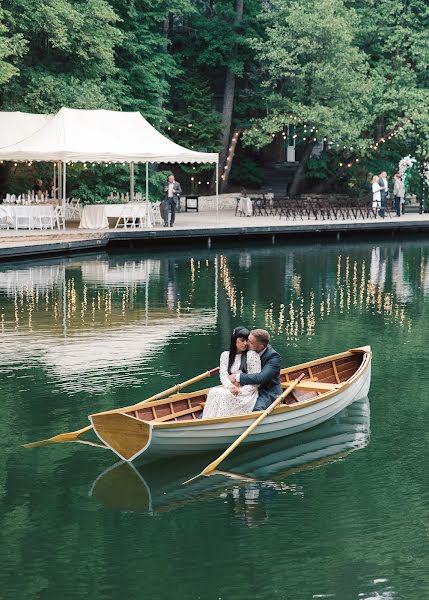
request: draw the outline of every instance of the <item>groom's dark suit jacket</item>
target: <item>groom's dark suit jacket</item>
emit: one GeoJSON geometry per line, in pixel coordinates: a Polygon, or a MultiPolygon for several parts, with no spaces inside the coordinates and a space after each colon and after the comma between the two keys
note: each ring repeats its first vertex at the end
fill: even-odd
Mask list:
{"type": "Polygon", "coordinates": [[[256,411],[264,410],[283,392],[280,383],[280,378],[281,356],[269,344],[261,357],[261,372],[252,374],[240,373],[240,385],[259,385],[258,398],[253,410],[256,411]]]}

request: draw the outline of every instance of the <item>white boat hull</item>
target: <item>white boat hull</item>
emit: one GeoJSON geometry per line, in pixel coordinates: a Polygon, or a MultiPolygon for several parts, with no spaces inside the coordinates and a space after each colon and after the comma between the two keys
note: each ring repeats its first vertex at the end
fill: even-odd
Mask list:
{"type": "MultiPolygon", "coordinates": [[[[209,424],[209,420],[201,421],[201,425],[185,426],[177,426],[169,428],[160,428],[151,426],[150,438],[146,446],[129,459],[129,463],[138,459],[152,459],[169,455],[199,453],[212,450],[225,448],[236,440],[252,423],[255,417],[246,419],[232,420],[226,422],[209,424]]],[[[243,444],[250,444],[274,439],[293,434],[315,426],[333,417],[355,400],[365,398],[368,394],[371,377],[371,366],[369,358],[363,373],[342,390],[314,404],[304,405],[296,410],[271,414],[244,440],[243,444]]]]}

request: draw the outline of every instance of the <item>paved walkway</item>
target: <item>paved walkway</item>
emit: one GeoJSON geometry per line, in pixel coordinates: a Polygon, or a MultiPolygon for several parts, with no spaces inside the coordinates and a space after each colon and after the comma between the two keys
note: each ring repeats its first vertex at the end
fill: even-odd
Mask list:
{"type": "Polygon", "coordinates": [[[175,227],[167,228],[158,226],[151,229],[137,230],[125,229],[93,230],[77,229],[77,223],[70,223],[65,230],[32,230],[0,230],[0,258],[27,255],[105,247],[116,239],[126,240],[141,239],[160,240],[165,239],[172,241],[176,238],[190,237],[195,238],[249,236],[265,234],[294,234],[311,235],[315,233],[338,233],[352,231],[378,230],[383,231],[429,231],[429,214],[408,213],[400,217],[391,217],[372,219],[326,220],[289,220],[275,216],[242,217],[234,215],[234,211],[222,210],[218,214],[214,211],[206,211],[198,213],[177,213],[175,227]]]}

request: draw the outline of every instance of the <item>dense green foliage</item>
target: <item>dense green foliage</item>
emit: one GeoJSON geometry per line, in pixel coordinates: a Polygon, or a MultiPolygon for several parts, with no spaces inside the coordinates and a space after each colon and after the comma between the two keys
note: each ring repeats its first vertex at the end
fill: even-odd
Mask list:
{"type": "MultiPolygon", "coordinates": [[[[122,0],[0,0],[0,109],[51,113],[62,106],[138,110],[155,126],[176,141],[198,150],[219,151],[224,163],[234,128],[238,126],[245,130],[229,180],[233,185],[256,185],[264,180],[260,150],[267,146],[278,133],[287,129],[296,135],[297,153],[300,163],[294,187],[325,184],[338,189],[367,189],[368,174],[386,168],[392,174],[402,156],[412,153],[420,160],[429,159],[429,80],[428,7],[425,0],[214,0],[174,0],[166,5],[159,0],[137,0],[131,4],[122,0]],[[370,145],[386,137],[375,150],[370,145]],[[311,154],[316,143],[320,152],[311,154]]],[[[127,176],[123,168],[102,171],[76,169],[70,183],[86,197],[102,197],[108,189],[126,188],[127,176]]],[[[187,188],[205,189],[213,180],[213,168],[186,166],[178,173],[187,188]]]]}

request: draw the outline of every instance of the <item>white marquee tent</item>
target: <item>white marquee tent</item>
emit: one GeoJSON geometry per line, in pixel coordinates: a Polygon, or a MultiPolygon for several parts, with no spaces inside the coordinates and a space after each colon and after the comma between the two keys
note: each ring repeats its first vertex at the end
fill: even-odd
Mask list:
{"type": "Polygon", "coordinates": [[[0,112],[0,149],[6,146],[13,145],[31,136],[45,125],[48,121],[52,119],[52,115],[36,114],[17,112],[0,112]]]}
{"type": "MultiPolygon", "coordinates": [[[[66,192],[66,163],[71,162],[124,162],[130,164],[130,196],[134,198],[134,163],[146,163],[146,196],[148,196],[148,163],[215,163],[218,172],[218,154],[197,152],[178,145],[165,137],[153,127],[137,112],[122,112],[103,110],[91,110],[71,109],[62,107],[56,115],[30,115],[27,121],[28,129],[35,127],[25,138],[5,146],[2,142],[4,136],[0,134],[0,160],[27,161],[62,161],[62,197],[65,204],[66,192]],[[44,123],[36,129],[36,124],[42,123],[44,118],[44,123]]],[[[10,116],[24,113],[1,113],[0,127],[10,116]]],[[[218,198],[218,175],[216,181],[216,198],[218,198]]],[[[8,125],[8,129],[13,130],[13,119],[8,125]]]]}

